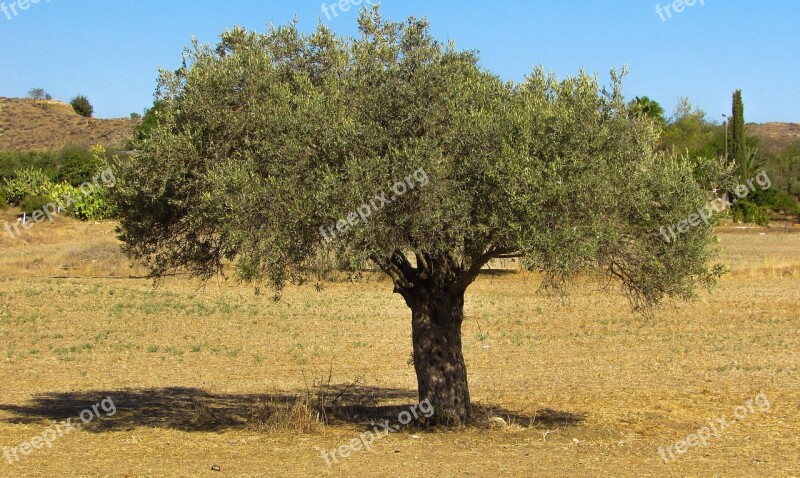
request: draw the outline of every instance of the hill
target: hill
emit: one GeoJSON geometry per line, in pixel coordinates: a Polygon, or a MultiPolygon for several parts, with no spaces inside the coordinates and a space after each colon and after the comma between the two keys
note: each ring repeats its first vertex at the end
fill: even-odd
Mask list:
{"type": "MultiPolygon", "coordinates": [[[[0,97],[0,150],[37,151],[60,149],[68,145],[87,146],[99,144],[112,148],[123,148],[132,135],[135,122],[127,118],[113,119],[84,118],[75,113],[70,105],[59,101],[35,101],[28,99],[21,99],[0,97]]],[[[800,138],[800,123],[771,123],[747,124],[747,133],[759,138],[764,151],[769,152],[782,149],[800,138]]]]}
{"type": "Polygon", "coordinates": [[[60,149],[67,145],[84,146],[99,144],[112,148],[123,148],[133,132],[134,122],[128,119],[105,119],[85,118],[75,113],[70,105],[59,101],[35,101],[28,99],[0,98],[0,150],[37,151],[60,149]]]}
{"type": "Polygon", "coordinates": [[[796,123],[778,123],[773,122],[761,124],[748,124],[746,127],[748,134],[759,138],[763,151],[770,152],[780,150],[785,148],[791,143],[800,139],[800,124],[796,123]]]}

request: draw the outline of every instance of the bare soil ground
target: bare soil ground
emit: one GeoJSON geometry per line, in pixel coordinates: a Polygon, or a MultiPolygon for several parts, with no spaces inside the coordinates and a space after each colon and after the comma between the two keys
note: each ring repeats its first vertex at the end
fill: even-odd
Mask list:
{"type": "Polygon", "coordinates": [[[391,434],[329,467],[320,450],[333,450],[372,428],[370,422],[396,419],[416,401],[408,311],[388,283],[375,277],[365,284],[327,283],[319,291],[312,285],[288,289],[278,303],[230,280],[201,285],[184,277],[172,277],[156,289],[118,254],[112,223],[84,224],[65,219],[38,225],[15,240],[0,232],[0,447],[16,447],[42,433],[56,421],[74,416],[109,396],[118,413],[96,419],[11,464],[0,451],[0,476],[171,477],[388,476],[392,477],[491,476],[800,477],[800,234],[783,229],[719,230],[724,261],[733,268],[713,293],[702,292],[696,302],[669,305],[650,318],[632,314],[625,299],[614,291],[608,296],[591,284],[579,285],[566,301],[540,296],[536,275],[498,271],[483,275],[469,291],[463,337],[472,395],[482,413],[502,417],[507,425],[452,430],[407,428],[391,434]],[[328,425],[266,426],[297,395],[328,396],[328,425]],[[730,425],[716,436],[665,463],[658,452],[722,416],[730,425]],[[763,392],[770,410],[755,407],[733,424],[734,412],[763,392]]]}

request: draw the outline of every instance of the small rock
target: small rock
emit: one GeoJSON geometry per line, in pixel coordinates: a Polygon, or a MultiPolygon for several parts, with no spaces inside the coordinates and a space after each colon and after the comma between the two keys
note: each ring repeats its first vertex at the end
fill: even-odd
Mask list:
{"type": "Polygon", "coordinates": [[[211,468],[211,471],[215,471],[217,472],[221,471],[221,467],[217,465],[213,465],[211,468]]]}
{"type": "Polygon", "coordinates": [[[503,418],[499,417],[491,417],[488,421],[491,427],[503,427],[507,426],[507,423],[503,418]]]}

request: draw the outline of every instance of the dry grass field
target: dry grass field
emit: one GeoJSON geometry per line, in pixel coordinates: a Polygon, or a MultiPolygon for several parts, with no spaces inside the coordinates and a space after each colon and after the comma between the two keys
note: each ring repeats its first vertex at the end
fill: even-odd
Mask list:
{"type": "Polygon", "coordinates": [[[719,230],[723,260],[733,268],[713,293],[702,292],[697,302],[668,305],[651,317],[633,315],[621,294],[605,295],[590,284],[578,286],[565,301],[538,295],[535,275],[497,272],[483,275],[469,291],[463,337],[472,395],[482,414],[502,417],[507,423],[456,430],[401,429],[329,468],[321,456],[372,428],[370,421],[393,420],[415,402],[416,379],[408,361],[411,351],[409,313],[388,283],[375,276],[365,284],[330,283],[286,289],[281,301],[254,295],[251,287],[223,280],[204,285],[176,276],[156,288],[118,254],[112,223],[86,224],[64,219],[36,226],[17,240],[0,233],[0,447],[16,447],[107,397],[113,399],[116,414],[98,418],[11,464],[0,454],[0,476],[153,477],[277,477],[290,476],[373,477],[496,476],[799,477],[800,468],[800,234],[783,229],[719,230]],[[742,419],[708,440],[665,463],[657,450],[683,440],[715,418],[732,421],[735,411],[762,393],[769,399],[769,410],[751,407],[742,419]],[[304,396],[312,408],[325,397],[328,423],[307,420],[304,396]]]}

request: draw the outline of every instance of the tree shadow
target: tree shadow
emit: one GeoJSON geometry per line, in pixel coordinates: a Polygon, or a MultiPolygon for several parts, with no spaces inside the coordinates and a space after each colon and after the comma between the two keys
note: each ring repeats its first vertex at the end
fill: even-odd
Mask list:
{"type": "MultiPolygon", "coordinates": [[[[201,389],[180,387],[73,392],[51,392],[40,395],[27,405],[0,404],[0,410],[10,413],[11,417],[3,420],[8,423],[41,423],[60,422],[71,418],[73,423],[90,432],[124,431],[145,427],[191,431],[220,431],[258,427],[264,420],[283,412],[290,411],[299,404],[319,413],[327,424],[350,424],[361,425],[368,429],[375,423],[385,420],[395,423],[400,413],[409,410],[417,401],[416,391],[355,385],[326,385],[302,394],[226,394],[212,393],[201,389]],[[83,424],[79,417],[82,411],[94,409],[95,418],[83,424]]],[[[480,417],[489,413],[525,427],[548,428],[576,425],[584,419],[582,415],[550,410],[541,410],[530,416],[509,411],[499,407],[476,405],[476,414],[480,417]]]]}
{"type": "Polygon", "coordinates": [[[493,269],[484,268],[478,274],[483,277],[496,277],[511,276],[520,274],[520,271],[517,269],[492,268],[493,269]]]}
{"type": "Polygon", "coordinates": [[[575,426],[578,425],[585,420],[587,414],[555,410],[550,408],[540,409],[531,415],[508,410],[502,407],[493,406],[489,405],[475,404],[473,413],[478,421],[492,425],[491,418],[496,417],[504,419],[509,424],[514,424],[525,428],[544,429],[550,429],[575,426]]]}

